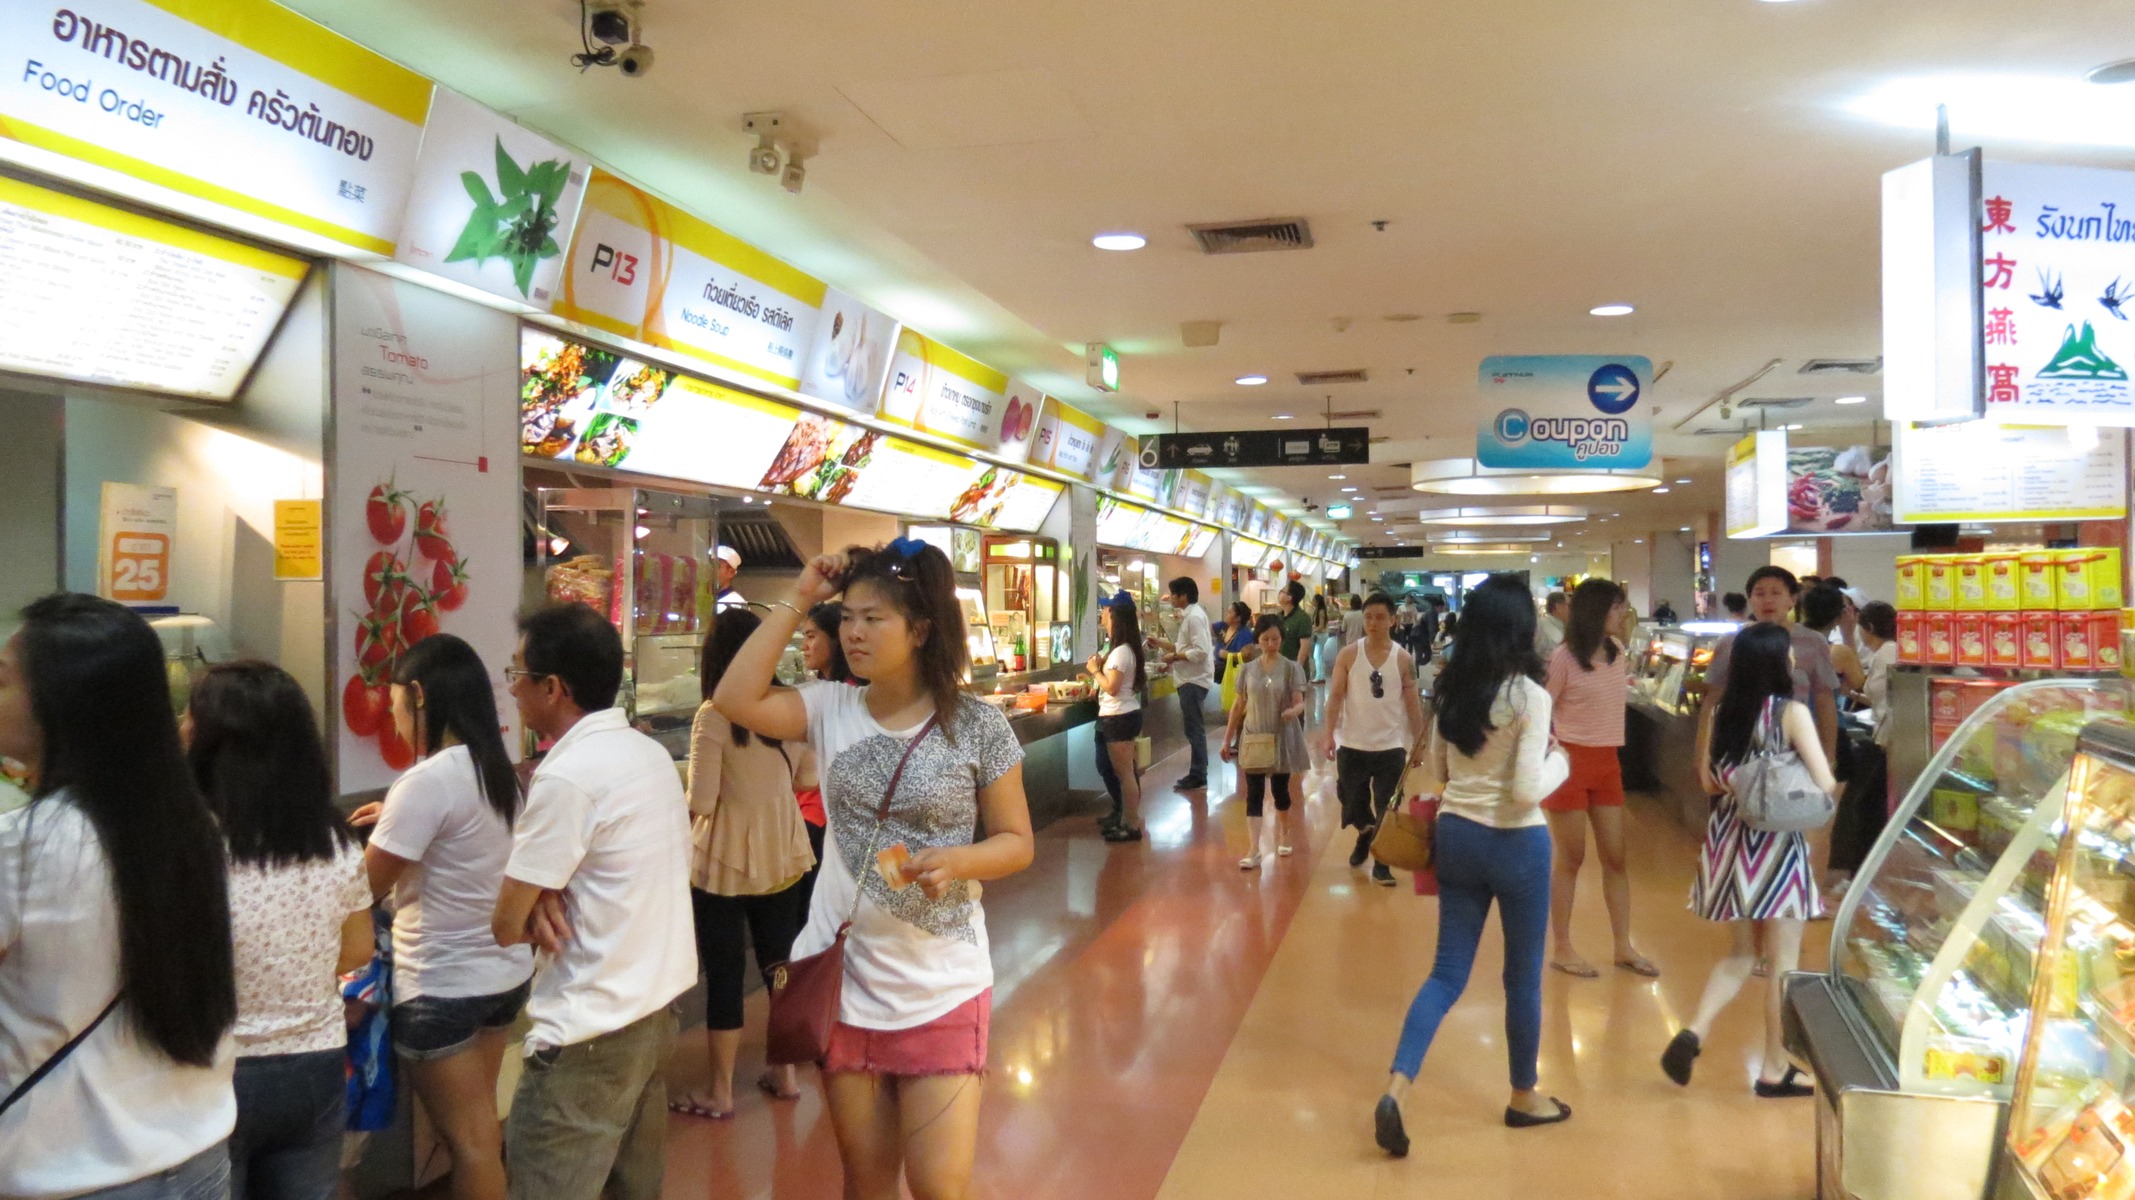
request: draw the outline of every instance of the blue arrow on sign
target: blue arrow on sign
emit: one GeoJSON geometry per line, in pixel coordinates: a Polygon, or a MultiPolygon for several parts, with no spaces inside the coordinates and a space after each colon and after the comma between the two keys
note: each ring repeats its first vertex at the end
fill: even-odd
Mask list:
{"type": "Polygon", "coordinates": [[[1640,385],[1636,373],[1628,366],[1616,363],[1608,363],[1596,369],[1589,378],[1587,389],[1589,398],[1596,409],[1608,415],[1620,415],[1630,410],[1639,399],[1640,385]]]}

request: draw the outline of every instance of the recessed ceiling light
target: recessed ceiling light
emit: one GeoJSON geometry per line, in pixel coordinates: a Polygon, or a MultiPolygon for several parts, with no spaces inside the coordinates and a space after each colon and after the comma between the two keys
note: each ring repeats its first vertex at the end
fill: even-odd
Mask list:
{"type": "Polygon", "coordinates": [[[1340,490],[1346,493],[1354,493],[1360,490],[1358,487],[1353,485],[1345,486],[1340,490]]]}
{"type": "Polygon", "coordinates": [[[1853,405],[1867,402],[1869,398],[1864,395],[1851,395],[1836,398],[1835,403],[1839,405],[1853,405]]]}
{"type": "Polygon", "coordinates": [[[1692,527],[1688,526],[1679,527],[1679,532],[1692,532],[1692,527]]]}
{"type": "Polygon", "coordinates": [[[1248,374],[1236,378],[1234,382],[1241,386],[1258,386],[1266,384],[1268,380],[1268,376],[1257,374],[1248,374]]]}
{"type": "Polygon", "coordinates": [[[1950,127],[1963,129],[1968,139],[2099,146],[2135,146],[2135,95],[2121,89],[2100,89],[2064,75],[1977,74],[1916,75],[1890,80],[1841,105],[1853,115],[1893,127],[1929,131],[1937,126],[1937,105],[1947,105],[1950,127]]]}
{"type": "Polygon", "coordinates": [[[1672,481],[1676,485],[1688,485],[1692,483],[1693,479],[1685,477],[1687,478],[1678,478],[1672,481]]]}
{"type": "Polygon", "coordinates": [[[1097,248],[1110,251],[1131,251],[1143,248],[1147,243],[1147,239],[1140,234],[1122,231],[1101,234],[1092,238],[1092,244],[1097,248]]]}
{"type": "Polygon", "coordinates": [[[1671,488],[1666,486],[1663,486],[1652,489],[1652,494],[1670,494],[1671,488]]]}
{"type": "Polygon", "coordinates": [[[1272,418],[1278,420],[1290,420],[1294,419],[1294,414],[1283,413],[1281,414],[1277,414],[1272,418]]]}
{"type": "Polygon", "coordinates": [[[1633,305],[1618,303],[1599,305],[1589,310],[1591,315],[1602,317],[1612,317],[1632,314],[1635,310],[1633,305]]]}
{"type": "Polygon", "coordinates": [[[1337,473],[1328,475],[1328,479],[1332,481],[1338,481],[1346,479],[1346,474],[1337,473]]]}
{"type": "Polygon", "coordinates": [[[1784,424],[1779,427],[1781,431],[1786,432],[1800,431],[1804,426],[1799,423],[1790,423],[1784,424]]]}

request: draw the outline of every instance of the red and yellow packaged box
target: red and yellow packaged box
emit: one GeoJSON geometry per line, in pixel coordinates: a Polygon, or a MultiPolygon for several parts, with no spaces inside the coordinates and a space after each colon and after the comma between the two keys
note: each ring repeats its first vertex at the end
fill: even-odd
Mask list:
{"type": "Polygon", "coordinates": [[[2013,553],[1982,555],[1981,559],[1986,591],[1986,610],[1994,612],[2013,612],[2021,610],[2019,556],[2013,553]]]}
{"type": "Polygon", "coordinates": [[[1896,588],[1895,607],[1901,612],[1925,610],[1925,555],[1901,555],[1896,558],[1896,588]]]}
{"type": "Polygon", "coordinates": [[[2117,546],[2060,550],[2053,552],[2056,595],[2056,607],[2063,611],[2082,611],[2119,608],[2122,602],[2120,581],[2121,555],[2117,546]]]}
{"type": "Polygon", "coordinates": [[[1955,636],[1955,614],[1932,612],[1927,614],[1925,644],[1925,663],[1932,665],[1956,665],[1955,636]]]}
{"type": "Polygon", "coordinates": [[[1956,556],[1946,555],[1923,556],[1925,609],[1931,612],[1953,611],[1956,606],[1956,556]]]}
{"type": "Polygon", "coordinates": [[[2026,612],[2054,610],[2058,605],[2055,577],[2056,556],[2053,552],[2039,551],[2018,555],[2019,595],[2019,609],[2026,612]]]}
{"type": "Polygon", "coordinates": [[[1955,592],[1954,610],[1966,612],[1977,612],[1986,610],[1986,578],[1982,557],[1978,555],[1958,555],[1951,558],[1955,592]]]}
{"type": "Polygon", "coordinates": [[[2053,670],[2059,666],[2056,650],[2058,614],[2050,611],[2030,611],[2022,614],[2022,637],[2020,645],[2020,667],[2053,670]]]}
{"type": "Polygon", "coordinates": [[[2105,671],[2119,671],[2123,665],[2119,612],[2103,610],[2085,614],[2085,619],[2089,622],[2094,668],[2105,671]]]}
{"type": "Polygon", "coordinates": [[[1989,664],[1989,652],[1986,613],[1961,613],[1955,617],[1955,634],[1956,640],[1955,659],[1956,665],[1973,666],[1985,666],[1989,664]]]}
{"type": "Polygon", "coordinates": [[[2060,613],[2056,618],[2056,635],[2060,670],[2087,671],[2095,666],[2088,615],[2080,612],[2060,613]]]}
{"type": "Polygon", "coordinates": [[[1987,628],[1987,665],[2012,668],[2021,666],[2022,615],[2014,612],[1997,612],[1984,615],[1987,628]]]}
{"type": "Polygon", "coordinates": [[[1901,663],[1916,665],[1925,664],[1925,626],[1927,614],[1917,611],[1905,611],[1898,614],[1897,623],[1898,658],[1901,663]]]}

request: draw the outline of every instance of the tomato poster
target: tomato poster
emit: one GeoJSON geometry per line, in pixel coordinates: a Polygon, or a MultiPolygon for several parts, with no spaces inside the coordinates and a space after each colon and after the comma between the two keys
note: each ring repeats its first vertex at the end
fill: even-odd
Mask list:
{"type": "Polygon", "coordinates": [[[389,785],[414,757],[389,713],[391,671],[407,648],[432,634],[449,633],[469,641],[489,667],[508,746],[517,749],[517,715],[501,676],[517,643],[514,622],[522,565],[518,456],[518,336],[512,316],[472,302],[344,264],[335,283],[332,477],[328,524],[335,669],[333,688],[339,788],[343,795],[375,791],[389,785]]]}

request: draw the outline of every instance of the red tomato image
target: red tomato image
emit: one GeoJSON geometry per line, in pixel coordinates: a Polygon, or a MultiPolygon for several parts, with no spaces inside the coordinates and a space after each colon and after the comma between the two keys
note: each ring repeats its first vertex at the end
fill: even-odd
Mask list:
{"type": "Polygon", "coordinates": [[[415,543],[417,550],[423,557],[436,562],[450,561],[454,557],[446,524],[446,513],[443,499],[422,502],[417,514],[415,543]]]}
{"type": "Polygon", "coordinates": [[[397,771],[404,770],[413,765],[415,758],[414,749],[399,734],[392,721],[387,721],[380,729],[378,736],[381,755],[387,766],[397,771]]]}
{"type": "Polygon", "coordinates": [[[405,531],[407,522],[406,495],[396,490],[390,481],[373,488],[367,500],[365,514],[367,525],[375,541],[384,546],[397,543],[405,531]]]}
{"type": "Polygon", "coordinates": [[[405,566],[391,550],[379,550],[366,562],[363,587],[366,602],[373,611],[397,608],[400,596],[407,583],[405,566]]]}
{"type": "Polygon", "coordinates": [[[389,723],[390,691],[384,683],[368,683],[360,674],[349,678],[342,696],[342,710],[345,723],[351,732],[363,738],[375,735],[382,726],[389,723]]]}
{"type": "Polygon", "coordinates": [[[439,611],[448,612],[458,610],[465,601],[469,576],[462,560],[438,560],[433,567],[430,583],[430,599],[439,611]]]}
{"type": "Polygon", "coordinates": [[[402,648],[410,647],[439,632],[439,620],[435,606],[429,597],[419,589],[409,588],[405,594],[400,612],[399,633],[402,648]]]}

